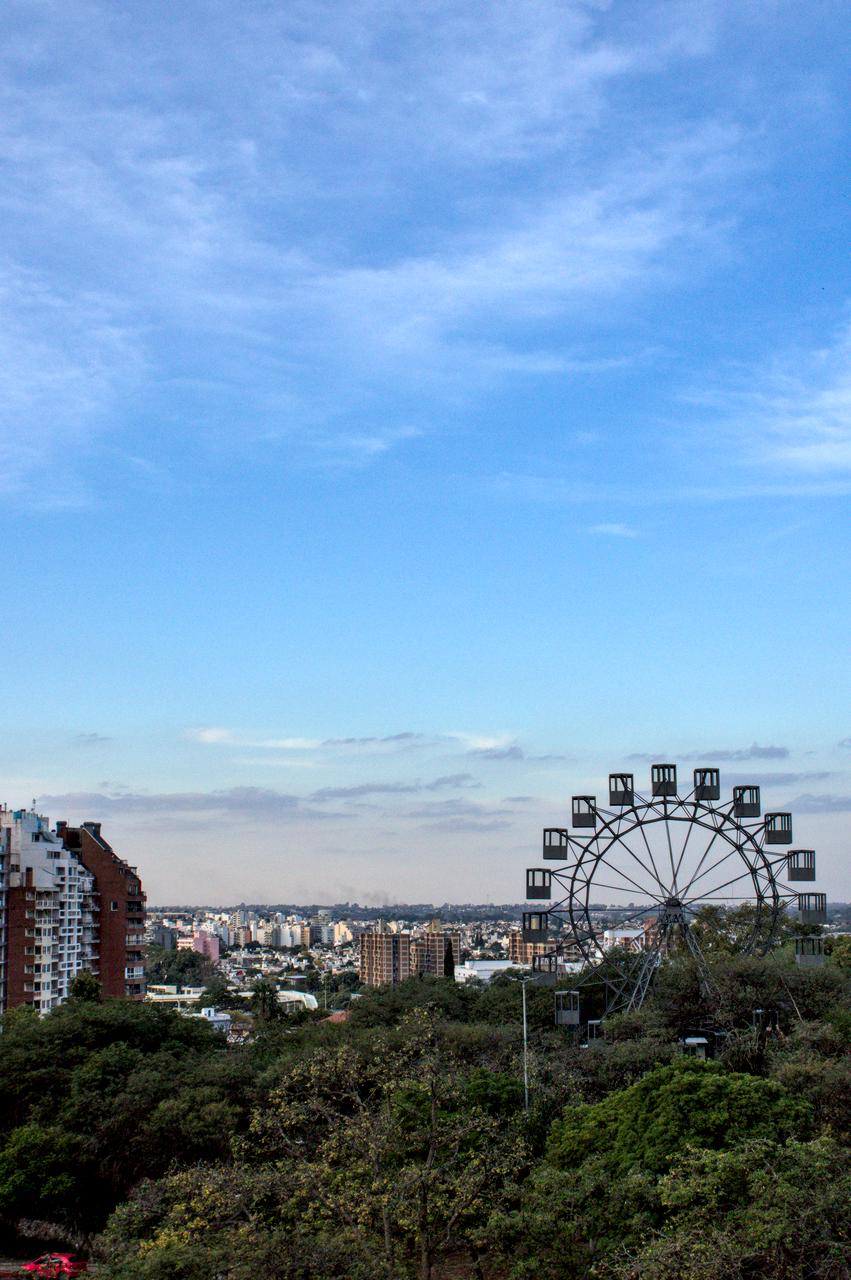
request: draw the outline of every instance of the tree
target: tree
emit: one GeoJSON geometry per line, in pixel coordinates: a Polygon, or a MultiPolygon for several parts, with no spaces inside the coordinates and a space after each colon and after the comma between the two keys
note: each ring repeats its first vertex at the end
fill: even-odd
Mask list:
{"type": "Polygon", "coordinates": [[[816,1280],[847,1280],[851,1266],[848,1206],[851,1202],[851,1154],[827,1137],[804,1143],[791,1139],[782,1144],[759,1138],[723,1151],[696,1150],[682,1154],[659,1184],[662,1224],[638,1245],[619,1249],[595,1273],[613,1280],[722,1280],[745,1275],[754,1280],[799,1280],[803,1275],[816,1280]]]}
{"type": "Polygon", "coordinates": [[[241,1007],[241,999],[233,994],[226,979],[217,973],[207,981],[204,991],[198,1001],[199,1007],[212,1007],[224,1009],[236,1007],[241,1007]]]}
{"type": "Polygon", "coordinates": [[[669,1168],[674,1158],[688,1146],[721,1149],[751,1138],[785,1137],[805,1133],[813,1118],[810,1105],[789,1095],[778,1082],[723,1070],[720,1065],[682,1058],[667,1066],[659,1067],[628,1088],[610,1095],[600,1103],[567,1108],[562,1119],[553,1124],[547,1149],[548,1160],[561,1169],[571,1169],[593,1154],[603,1156],[609,1170],[616,1175],[637,1168],[659,1173],[669,1168]]]}
{"type": "MultiPolygon", "coordinates": [[[[448,1250],[467,1249],[475,1270],[486,1243],[487,1214],[508,1195],[526,1159],[518,1125],[504,1122],[479,1105],[483,1092],[480,1080],[468,1083],[440,1040],[436,1014],[418,1009],[406,1017],[399,1042],[374,1034],[368,1049],[360,1054],[345,1046],[296,1060],[251,1122],[251,1150],[260,1155],[285,1161],[297,1168],[317,1221],[342,1227],[372,1240],[387,1277],[395,1277],[405,1259],[415,1259],[420,1280],[430,1280],[437,1257],[448,1250]]],[[[499,1109],[496,1089],[487,1101],[499,1109]]]]}
{"type": "Polygon", "coordinates": [[[278,997],[278,990],[274,983],[265,978],[258,978],[253,985],[250,1006],[258,1021],[264,1024],[268,1024],[279,1020],[285,1016],[278,997]]]}
{"type": "Polygon", "coordinates": [[[69,998],[84,1002],[99,1003],[102,997],[101,984],[90,970],[81,970],[72,981],[69,988],[69,998]]]}

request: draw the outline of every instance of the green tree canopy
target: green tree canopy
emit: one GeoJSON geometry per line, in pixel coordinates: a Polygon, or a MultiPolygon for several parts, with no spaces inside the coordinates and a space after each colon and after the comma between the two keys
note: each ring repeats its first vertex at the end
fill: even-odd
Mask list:
{"type": "Polygon", "coordinates": [[[723,1070],[719,1065],[683,1058],[653,1071],[627,1089],[612,1094],[599,1103],[566,1108],[562,1119],[553,1124],[546,1157],[560,1169],[574,1168],[590,1155],[601,1155],[612,1172],[623,1173],[636,1168],[657,1172],[666,1170],[678,1154],[690,1146],[721,1149],[751,1138],[783,1137],[804,1133],[813,1119],[810,1105],[789,1095],[778,1082],[723,1070]]]}

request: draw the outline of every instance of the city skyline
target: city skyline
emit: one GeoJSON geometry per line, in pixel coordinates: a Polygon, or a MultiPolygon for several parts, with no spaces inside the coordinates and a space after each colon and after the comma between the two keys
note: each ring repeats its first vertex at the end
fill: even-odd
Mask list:
{"type": "Polygon", "coordinates": [[[608,772],[623,769],[646,781],[652,761],[721,767],[723,789],[758,782],[768,807],[793,811],[796,844],[818,850],[818,887],[833,901],[850,899],[851,716],[849,712],[851,375],[845,174],[849,131],[846,9],[834,0],[808,6],[702,3],[430,0],[404,9],[372,1],[150,5],[118,11],[104,0],[9,0],[0,45],[5,108],[0,140],[7,178],[0,208],[0,499],[6,594],[2,800],[72,822],[100,821],[120,856],[141,867],[150,901],[520,901],[525,867],[540,864],[540,828],[566,822],[571,794],[605,794],[608,772]]]}

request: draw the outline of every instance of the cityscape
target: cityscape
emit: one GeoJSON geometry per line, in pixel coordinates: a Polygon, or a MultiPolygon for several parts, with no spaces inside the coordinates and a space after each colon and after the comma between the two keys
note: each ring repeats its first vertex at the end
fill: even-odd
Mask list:
{"type": "Polygon", "coordinates": [[[847,0],[406,0],[142,0],[5,0],[0,23],[0,553],[4,573],[0,755],[0,1280],[851,1280],[851,339],[849,14],[847,0]]]}

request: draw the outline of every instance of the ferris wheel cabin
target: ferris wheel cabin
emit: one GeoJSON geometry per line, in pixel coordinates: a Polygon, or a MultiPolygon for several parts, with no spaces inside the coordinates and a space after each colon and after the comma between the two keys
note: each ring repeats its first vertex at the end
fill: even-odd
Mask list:
{"type": "Polygon", "coordinates": [[[653,764],[651,768],[651,780],[652,796],[657,797],[674,797],[677,793],[677,772],[675,764],[653,764]]]}
{"type": "Polygon", "coordinates": [[[609,800],[610,806],[631,806],[634,801],[634,775],[626,773],[614,773],[609,775],[609,800]]]}
{"type": "Polygon", "coordinates": [[[549,926],[549,914],[545,912],[524,912],[522,916],[521,935],[522,941],[527,943],[544,942],[550,939],[549,926]]]}
{"type": "Polygon", "coordinates": [[[827,909],[826,894],[818,892],[798,893],[798,909],[801,922],[807,924],[822,924],[827,922],[827,909]]]}
{"type": "Polygon", "coordinates": [[[556,991],[555,996],[555,1022],[557,1026],[563,1026],[578,1027],[580,1022],[579,990],[569,990],[567,991],[556,991]]]}
{"type": "Polygon", "coordinates": [[[588,828],[595,829],[597,822],[596,797],[584,795],[572,797],[572,826],[576,828],[588,828]]]}
{"type": "Polygon", "coordinates": [[[820,936],[803,935],[795,938],[795,961],[798,966],[807,968],[818,967],[824,964],[824,939],[820,936]]]}
{"type": "Polygon", "coordinates": [[[765,818],[765,844],[790,844],[792,840],[792,813],[768,813],[765,818]]]}
{"type": "Polygon", "coordinates": [[[815,850],[791,850],[786,856],[786,862],[787,866],[786,877],[790,882],[797,881],[815,881],[815,850]]]}
{"type": "Polygon", "coordinates": [[[548,860],[556,860],[565,863],[569,858],[569,833],[564,829],[554,828],[556,829],[543,829],[543,859],[548,860]]]}
{"type": "Polygon", "coordinates": [[[758,786],[747,785],[733,787],[733,817],[738,818],[754,818],[760,816],[761,809],[760,790],[758,786]]]}
{"type": "Polygon", "coordinates": [[[547,900],[551,898],[551,872],[546,869],[529,868],[526,873],[526,900],[543,899],[547,900]]]}
{"type": "Polygon", "coordinates": [[[720,771],[716,768],[700,768],[694,770],[693,776],[694,782],[694,799],[700,801],[720,800],[720,771]]]}

